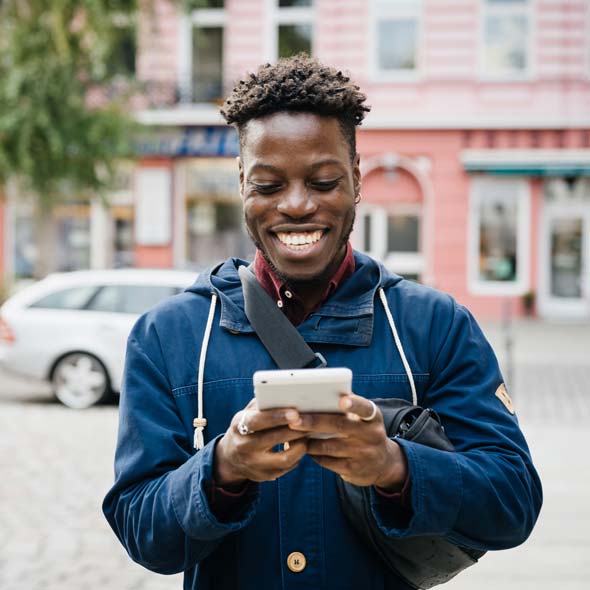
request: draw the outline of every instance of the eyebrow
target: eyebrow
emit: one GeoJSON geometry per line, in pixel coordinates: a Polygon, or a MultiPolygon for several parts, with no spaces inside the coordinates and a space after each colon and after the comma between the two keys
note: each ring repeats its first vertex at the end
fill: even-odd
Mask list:
{"type": "MultiPolygon", "coordinates": [[[[317,162],[311,165],[311,170],[314,171],[324,166],[331,165],[335,165],[344,168],[343,164],[339,159],[328,158],[317,162]]],[[[283,173],[281,169],[269,164],[259,163],[254,163],[249,171],[264,170],[272,173],[279,174],[283,173]]]]}

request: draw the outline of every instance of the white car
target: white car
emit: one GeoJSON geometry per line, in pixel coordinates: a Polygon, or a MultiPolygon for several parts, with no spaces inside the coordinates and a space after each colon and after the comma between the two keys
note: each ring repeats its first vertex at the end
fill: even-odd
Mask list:
{"type": "Polygon", "coordinates": [[[0,307],[0,366],[8,371],[25,376],[49,381],[56,397],[66,406],[78,409],[88,408],[120,391],[124,362],[127,336],[139,315],[165,298],[181,292],[196,280],[196,272],[169,270],[120,269],[100,271],[82,271],[54,274],[17,292],[0,307]]]}

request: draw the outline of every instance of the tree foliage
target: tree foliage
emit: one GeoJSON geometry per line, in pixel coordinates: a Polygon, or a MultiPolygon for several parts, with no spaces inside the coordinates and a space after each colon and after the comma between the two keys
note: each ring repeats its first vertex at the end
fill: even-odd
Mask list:
{"type": "Polygon", "coordinates": [[[107,100],[103,91],[98,105],[92,105],[90,98],[97,88],[107,89],[112,86],[117,70],[111,67],[113,42],[120,30],[121,19],[133,18],[136,6],[134,1],[116,0],[4,0],[0,5],[0,181],[15,177],[26,187],[37,195],[45,207],[73,191],[97,193],[108,187],[113,176],[114,162],[122,155],[130,153],[131,123],[125,114],[124,96],[107,100]]]}

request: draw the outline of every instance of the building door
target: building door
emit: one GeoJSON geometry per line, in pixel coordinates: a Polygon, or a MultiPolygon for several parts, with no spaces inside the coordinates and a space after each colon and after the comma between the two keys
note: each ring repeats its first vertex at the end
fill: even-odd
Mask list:
{"type": "Polygon", "coordinates": [[[590,319],[590,201],[568,203],[563,201],[545,204],[541,222],[540,283],[538,307],[540,315],[545,317],[590,319]]]}

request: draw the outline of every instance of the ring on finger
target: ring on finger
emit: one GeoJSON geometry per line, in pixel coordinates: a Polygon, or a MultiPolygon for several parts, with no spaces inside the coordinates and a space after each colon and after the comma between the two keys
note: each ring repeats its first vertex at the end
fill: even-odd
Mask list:
{"type": "Polygon", "coordinates": [[[367,400],[371,403],[372,407],[372,411],[369,417],[361,417],[361,420],[367,422],[371,421],[376,417],[378,409],[376,404],[371,400],[367,400]]]}
{"type": "Polygon", "coordinates": [[[239,422],[237,426],[237,429],[240,435],[246,436],[247,435],[254,434],[255,431],[251,430],[245,421],[246,413],[244,412],[241,417],[239,422]]]}

